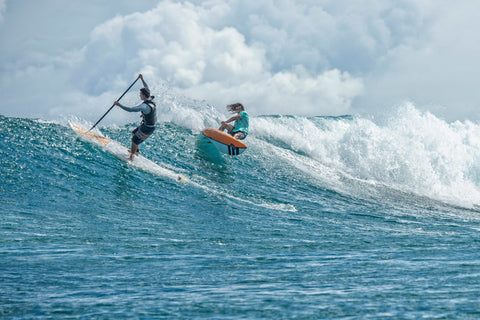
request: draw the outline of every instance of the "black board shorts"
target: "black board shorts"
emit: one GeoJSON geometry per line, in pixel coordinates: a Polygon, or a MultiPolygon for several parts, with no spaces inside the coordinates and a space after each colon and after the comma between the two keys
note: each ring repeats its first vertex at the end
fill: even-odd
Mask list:
{"type": "Polygon", "coordinates": [[[139,125],[136,129],[132,131],[133,136],[132,137],[132,142],[138,145],[142,143],[144,141],[153,133],[156,128],[155,126],[148,126],[143,124],[139,125]]]}
{"type": "Polygon", "coordinates": [[[245,132],[241,131],[236,131],[238,132],[230,132],[230,134],[232,137],[236,134],[240,134],[238,138],[236,139],[238,140],[242,140],[246,138],[247,134],[245,132]]]}

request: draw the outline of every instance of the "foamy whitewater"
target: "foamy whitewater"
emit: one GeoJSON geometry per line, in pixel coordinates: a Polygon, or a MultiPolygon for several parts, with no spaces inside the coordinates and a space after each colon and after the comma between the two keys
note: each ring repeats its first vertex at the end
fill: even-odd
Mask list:
{"type": "MultiPolygon", "coordinates": [[[[478,307],[480,265],[477,245],[480,241],[480,125],[469,121],[449,123],[408,103],[378,120],[358,116],[306,117],[286,115],[251,117],[251,133],[246,140],[248,150],[237,158],[220,155],[199,133],[204,126],[216,126],[225,116],[203,102],[191,102],[165,95],[158,98],[160,124],[156,132],[140,147],[143,156],[188,178],[188,183],[182,183],[135,168],[119,160],[98,146],[83,140],[69,127],[69,122],[92,125],[77,115],[55,121],[0,117],[1,168],[0,201],[2,209],[0,228],[0,314],[3,319],[58,319],[81,318],[110,319],[418,319],[477,319],[480,315],[478,307]]],[[[127,146],[136,120],[126,124],[105,124],[98,127],[102,134],[127,146]]]]}
{"type": "Polygon", "coordinates": [[[470,207],[480,204],[479,182],[480,164],[480,127],[470,122],[447,123],[429,113],[421,113],[411,105],[406,105],[379,125],[368,119],[351,117],[325,118],[278,117],[274,119],[262,117],[254,121],[255,131],[258,136],[297,154],[286,157],[290,164],[311,175],[316,180],[322,181],[338,191],[352,193],[358,196],[364,193],[360,190],[350,190],[350,179],[381,188],[385,187],[463,206],[470,207]]]}

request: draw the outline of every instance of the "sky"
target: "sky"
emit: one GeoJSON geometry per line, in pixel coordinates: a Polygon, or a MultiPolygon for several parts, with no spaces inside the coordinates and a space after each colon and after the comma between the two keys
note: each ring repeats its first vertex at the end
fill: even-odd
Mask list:
{"type": "Polygon", "coordinates": [[[229,103],[242,102],[252,115],[283,114],[306,116],[322,116],[352,114],[378,115],[388,113],[403,104],[410,103],[449,121],[480,121],[480,90],[476,88],[480,71],[479,1],[415,0],[221,0],[194,1],[144,0],[0,0],[0,115],[50,120],[70,113],[92,121],[104,112],[141,72],[152,89],[167,87],[169,92],[222,109],[229,103]]]}

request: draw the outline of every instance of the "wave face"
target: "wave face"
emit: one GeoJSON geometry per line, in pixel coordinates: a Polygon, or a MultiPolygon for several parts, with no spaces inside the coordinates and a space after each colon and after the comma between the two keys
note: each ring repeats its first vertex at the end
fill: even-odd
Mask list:
{"type": "MultiPolygon", "coordinates": [[[[198,134],[203,126],[215,126],[222,116],[206,105],[184,106],[174,105],[161,111],[162,118],[157,130],[141,147],[142,154],[160,165],[187,176],[191,182],[183,184],[132,167],[96,146],[82,140],[69,128],[67,121],[56,122],[0,117],[1,170],[0,203],[2,207],[0,261],[0,314],[7,319],[88,317],[120,319],[143,318],[316,318],[389,317],[397,318],[476,317],[479,289],[475,284],[479,274],[477,248],[480,226],[480,125],[468,122],[449,123],[409,105],[398,109],[396,114],[377,121],[354,116],[330,117],[264,116],[251,118],[251,133],[247,139],[248,150],[239,157],[222,156],[198,134]]],[[[103,134],[128,146],[134,124],[99,128],[103,134]]]]}
{"type": "Polygon", "coordinates": [[[365,195],[365,184],[374,189],[375,196],[379,189],[385,188],[462,206],[471,207],[480,204],[480,126],[469,122],[447,123],[428,113],[421,113],[412,106],[408,105],[399,109],[395,115],[382,121],[380,125],[363,118],[344,117],[330,118],[321,117],[315,118],[279,117],[274,119],[260,118],[255,121],[257,135],[268,144],[273,144],[292,154],[288,164],[306,173],[321,184],[325,184],[338,191],[355,197],[365,195]],[[361,185],[357,190],[351,188],[352,180],[361,185]]]}

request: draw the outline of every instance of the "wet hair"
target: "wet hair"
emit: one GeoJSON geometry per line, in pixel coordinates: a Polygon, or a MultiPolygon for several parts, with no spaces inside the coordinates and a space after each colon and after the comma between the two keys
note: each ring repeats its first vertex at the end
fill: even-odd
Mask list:
{"type": "Polygon", "coordinates": [[[226,106],[227,110],[231,112],[236,112],[234,111],[238,108],[236,107],[241,107],[242,112],[244,110],[245,110],[243,105],[240,103],[233,103],[235,104],[231,104],[226,106]]]}
{"type": "Polygon", "coordinates": [[[140,91],[146,98],[150,97],[150,92],[149,88],[145,87],[144,87],[140,89],[140,91]]]}

